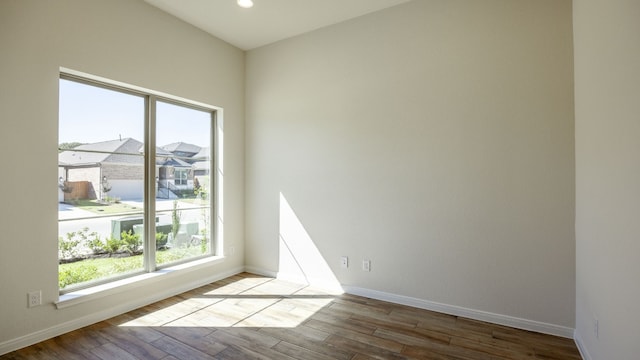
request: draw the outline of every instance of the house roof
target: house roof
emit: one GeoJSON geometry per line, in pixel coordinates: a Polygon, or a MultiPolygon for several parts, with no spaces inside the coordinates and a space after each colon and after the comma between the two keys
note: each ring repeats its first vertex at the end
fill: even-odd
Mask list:
{"type": "MultiPolygon", "coordinates": [[[[143,160],[141,156],[122,155],[124,154],[141,155],[144,151],[144,144],[136,139],[130,138],[119,139],[81,145],[71,150],[67,150],[60,153],[58,162],[60,166],[70,166],[97,165],[103,163],[115,163],[142,164],[143,160]]],[[[172,156],[176,152],[192,154],[193,158],[201,161],[209,157],[209,147],[202,148],[196,145],[182,142],[178,142],[156,148],[156,154],[159,158],[157,164],[162,166],[183,167],[187,168],[193,166],[189,163],[178,158],[172,158],[165,160],[160,158],[172,156]]]]}
{"type": "Polygon", "coordinates": [[[210,168],[210,162],[208,161],[200,161],[196,162],[192,165],[195,170],[209,170],[210,168]]]}
{"type": "Polygon", "coordinates": [[[174,143],[173,143],[162,146],[162,149],[173,153],[177,152],[197,154],[202,149],[201,147],[196,145],[183,142],[176,142],[174,143]]]}
{"type": "Polygon", "coordinates": [[[191,168],[191,164],[188,163],[179,159],[171,158],[162,163],[161,166],[183,167],[187,168],[191,168]]]}
{"type": "Polygon", "coordinates": [[[171,156],[172,154],[171,152],[164,149],[160,147],[156,147],[156,156],[171,156]]]}
{"type": "Polygon", "coordinates": [[[59,154],[59,165],[88,165],[108,162],[127,163],[143,163],[143,159],[137,156],[114,154],[109,153],[120,153],[136,155],[140,155],[141,142],[132,138],[126,138],[122,139],[112,140],[89,144],[81,145],[71,150],[64,151],[59,154]]]}
{"type": "MultiPolygon", "coordinates": [[[[163,149],[160,147],[156,147],[156,156],[163,157],[164,157],[172,155],[172,153],[163,149]]],[[[139,149],[138,150],[140,154],[144,153],[144,145],[141,145],[139,149]]]]}
{"type": "Polygon", "coordinates": [[[199,152],[192,157],[194,160],[198,161],[202,161],[206,160],[210,158],[210,147],[203,147],[199,152]]]}

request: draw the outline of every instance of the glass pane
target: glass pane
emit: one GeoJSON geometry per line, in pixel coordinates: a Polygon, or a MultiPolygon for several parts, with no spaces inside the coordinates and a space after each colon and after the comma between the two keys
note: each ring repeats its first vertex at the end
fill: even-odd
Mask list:
{"type": "Polygon", "coordinates": [[[162,102],[158,102],[156,109],[156,165],[157,169],[156,230],[156,264],[161,265],[179,262],[193,258],[212,254],[211,243],[210,198],[211,182],[210,171],[211,167],[212,129],[212,113],[162,102]]]}
{"type": "Polygon", "coordinates": [[[144,163],[143,145],[144,113],[144,98],[72,81],[60,79],[58,184],[59,208],[58,242],[59,246],[59,287],[63,292],[143,270],[141,229],[143,221],[144,163]]]}

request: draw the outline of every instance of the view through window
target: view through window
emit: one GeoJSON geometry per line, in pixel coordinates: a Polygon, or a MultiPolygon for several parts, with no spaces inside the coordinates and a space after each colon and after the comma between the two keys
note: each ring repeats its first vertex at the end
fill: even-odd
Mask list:
{"type": "Polygon", "coordinates": [[[214,126],[214,110],[145,93],[118,88],[62,74],[60,81],[58,151],[58,196],[59,220],[58,233],[59,289],[64,292],[121,278],[213,254],[214,245],[211,226],[212,206],[212,182],[214,126]]]}

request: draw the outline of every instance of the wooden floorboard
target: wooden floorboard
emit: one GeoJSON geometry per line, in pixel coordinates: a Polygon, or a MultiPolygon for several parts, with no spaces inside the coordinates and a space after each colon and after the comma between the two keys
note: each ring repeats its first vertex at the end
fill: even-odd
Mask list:
{"type": "Polygon", "coordinates": [[[330,360],[403,359],[514,360],[518,359],[579,360],[580,356],[573,340],[511,328],[347,294],[333,295],[313,288],[260,276],[243,273],[161,301],[110,319],[1,356],[0,360],[19,359],[76,359],[80,360],[147,359],[167,360],[178,359],[281,359],[330,360]]]}

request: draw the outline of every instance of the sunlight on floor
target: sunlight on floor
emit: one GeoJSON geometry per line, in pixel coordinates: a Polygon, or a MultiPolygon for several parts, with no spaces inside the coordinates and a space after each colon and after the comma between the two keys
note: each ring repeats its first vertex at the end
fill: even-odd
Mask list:
{"type": "Polygon", "coordinates": [[[289,328],[298,326],[314,314],[331,303],[335,296],[319,289],[285,281],[255,276],[246,276],[221,286],[210,285],[183,294],[178,297],[159,302],[148,307],[144,313],[138,314],[134,311],[118,326],[126,327],[272,327],[289,328]]]}
{"type": "Polygon", "coordinates": [[[337,295],[343,294],[343,290],[334,274],[284,196],[280,193],[280,249],[278,279],[243,274],[197,289],[129,313],[117,318],[118,325],[124,327],[268,327],[288,328],[297,327],[319,311],[330,304],[337,295]]]}

